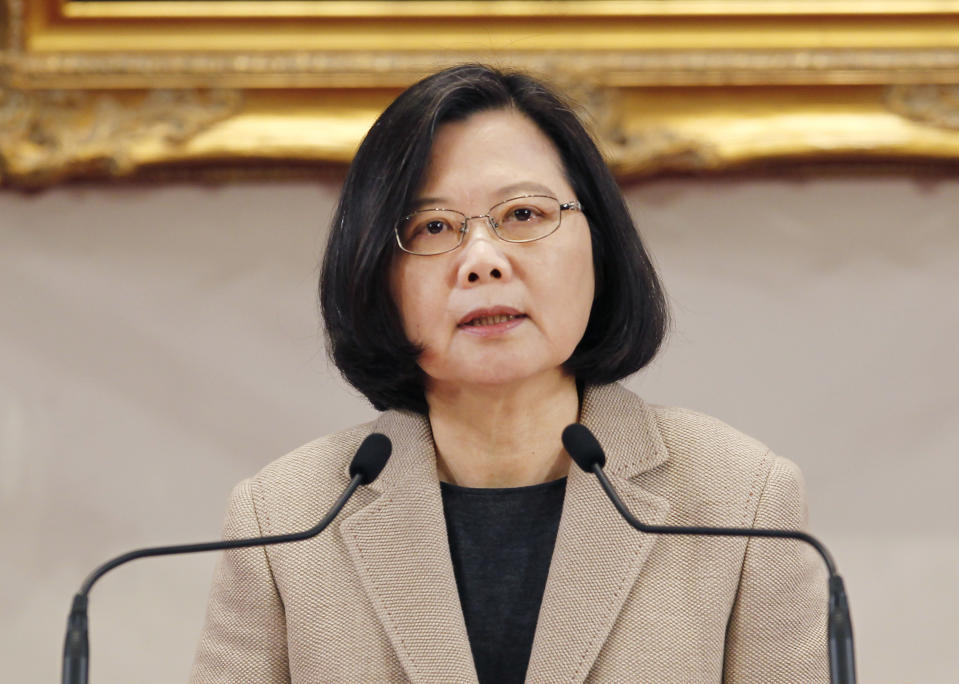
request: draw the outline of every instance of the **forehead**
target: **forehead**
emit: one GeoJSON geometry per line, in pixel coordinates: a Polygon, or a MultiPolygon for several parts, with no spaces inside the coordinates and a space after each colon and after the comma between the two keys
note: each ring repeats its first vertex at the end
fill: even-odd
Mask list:
{"type": "Polygon", "coordinates": [[[559,155],[554,145],[531,119],[513,110],[493,110],[474,114],[466,119],[442,125],[435,135],[423,183],[417,198],[418,202],[427,201],[493,202],[521,194],[551,194],[565,200],[571,198],[571,190],[559,155]]]}

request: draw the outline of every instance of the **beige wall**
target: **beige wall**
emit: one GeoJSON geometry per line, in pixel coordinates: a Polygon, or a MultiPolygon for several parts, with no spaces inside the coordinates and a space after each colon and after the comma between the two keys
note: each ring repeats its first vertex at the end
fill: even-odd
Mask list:
{"type": "MultiPolygon", "coordinates": [[[[6,682],[55,681],[69,599],[89,569],[112,555],[138,546],[216,538],[227,494],[233,483],[301,442],[372,416],[373,411],[330,372],[314,316],[316,264],[337,189],[333,185],[295,184],[208,187],[62,188],[32,196],[0,192],[0,657],[6,682]]],[[[628,197],[665,279],[675,314],[675,331],[657,364],[628,383],[648,399],[707,411],[754,435],[801,465],[807,477],[813,530],[830,546],[847,581],[856,629],[862,682],[953,682],[959,665],[954,643],[959,634],[959,533],[954,492],[959,473],[959,372],[954,357],[959,337],[959,179],[897,177],[805,179],[671,180],[632,187],[628,197]]],[[[91,596],[92,681],[165,683],[185,680],[203,614],[213,556],[137,561],[98,583],[91,596]]]]}

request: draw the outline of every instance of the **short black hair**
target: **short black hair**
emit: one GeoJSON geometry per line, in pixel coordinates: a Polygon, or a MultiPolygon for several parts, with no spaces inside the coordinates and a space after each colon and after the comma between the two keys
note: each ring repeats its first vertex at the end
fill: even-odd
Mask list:
{"type": "Polygon", "coordinates": [[[595,283],[595,295],[585,334],[563,367],[581,383],[609,383],[639,371],[653,359],[666,334],[668,317],[664,291],[638,234],[617,183],[594,142],[569,103],[536,78],[520,72],[505,72],[480,64],[467,64],[451,67],[427,77],[405,90],[378,118],[359,147],[347,174],[332,224],[320,277],[320,302],[332,358],[346,380],[363,393],[378,410],[399,409],[428,413],[424,389],[425,376],[416,361],[423,350],[406,337],[400,315],[391,293],[389,271],[397,248],[393,228],[410,209],[423,180],[434,137],[441,124],[465,119],[478,112],[512,108],[532,120],[557,149],[568,180],[583,208],[591,234],[595,283]]]}

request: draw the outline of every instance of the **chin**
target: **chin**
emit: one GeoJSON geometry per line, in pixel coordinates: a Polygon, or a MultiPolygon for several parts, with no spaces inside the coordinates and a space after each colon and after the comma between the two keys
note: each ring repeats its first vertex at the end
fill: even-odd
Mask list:
{"type": "Polygon", "coordinates": [[[472,386],[487,389],[493,389],[499,386],[504,388],[513,385],[555,374],[560,375],[567,375],[561,366],[536,367],[494,362],[487,364],[480,364],[472,368],[460,366],[448,373],[443,373],[424,366],[424,370],[434,383],[444,385],[448,387],[459,387],[466,388],[472,386]]]}

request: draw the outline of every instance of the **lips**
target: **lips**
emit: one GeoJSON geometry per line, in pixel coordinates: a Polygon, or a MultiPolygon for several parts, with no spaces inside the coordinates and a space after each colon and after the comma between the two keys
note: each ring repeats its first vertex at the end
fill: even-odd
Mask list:
{"type": "Polygon", "coordinates": [[[506,322],[520,317],[519,316],[507,315],[497,315],[495,316],[487,316],[473,319],[462,324],[466,326],[484,326],[493,325],[506,322]]]}
{"type": "Polygon", "coordinates": [[[461,318],[458,323],[458,327],[469,327],[473,328],[478,327],[499,325],[517,319],[527,317],[522,312],[510,307],[488,307],[490,308],[477,309],[470,312],[461,318]]]}

